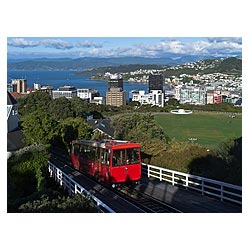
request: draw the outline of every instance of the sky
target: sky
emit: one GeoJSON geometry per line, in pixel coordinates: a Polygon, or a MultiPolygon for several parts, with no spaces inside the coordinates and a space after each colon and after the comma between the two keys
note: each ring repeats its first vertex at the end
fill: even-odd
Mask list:
{"type": "Polygon", "coordinates": [[[91,57],[121,57],[128,56],[151,57],[165,57],[177,55],[196,55],[224,57],[237,56],[241,56],[242,52],[242,37],[7,37],[7,46],[8,58],[37,58],[42,57],[53,58],[70,57],[68,58],[91,57]]]}

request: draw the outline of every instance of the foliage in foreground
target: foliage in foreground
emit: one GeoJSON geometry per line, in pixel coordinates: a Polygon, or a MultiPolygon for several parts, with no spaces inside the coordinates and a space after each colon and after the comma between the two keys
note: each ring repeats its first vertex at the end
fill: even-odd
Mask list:
{"type": "Polygon", "coordinates": [[[38,146],[31,146],[20,150],[8,160],[8,184],[8,198],[7,202],[8,206],[8,212],[97,212],[97,211],[90,199],[77,196],[70,197],[67,192],[58,186],[48,175],[48,164],[49,154],[47,148],[41,145],[38,146]]]}
{"type": "Polygon", "coordinates": [[[8,175],[8,195],[15,198],[27,196],[35,192],[40,191],[45,188],[46,184],[46,177],[48,170],[47,163],[48,165],[48,159],[49,155],[46,147],[41,145],[37,146],[31,146],[20,150],[8,160],[8,167],[7,171],[8,175]]]}
{"type": "Polygon", "coordinates": [[[21,212],[31,213],[36,212],[51,212],[56,213],[63,212],[85,212],[89,213],[93,212],[97,212],[97,211],[92,201],[85,198],[80,195],[76,195],[72,196],[64,195],[63,196],[58,192],[54,192],[51,194],[49,193],[42,195],[40,199],[29,201],[19,206],[18,211],[21,212]]]}

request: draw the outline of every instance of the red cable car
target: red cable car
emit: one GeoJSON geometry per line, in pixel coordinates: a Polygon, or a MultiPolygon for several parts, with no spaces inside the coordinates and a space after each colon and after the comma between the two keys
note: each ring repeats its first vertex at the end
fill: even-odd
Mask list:
{"type": "Polygon", "coordinates": [[[127,182],[138,183],[141,178],[141,167],[140,144],[125,141],[111,140],[98,141],[88,140],[76,140],[72,142],[72,150],[71,154],[72,162],[73,166],[80,171],[91,175],[98,179],[114,186],[118,184],[127,182]]]}

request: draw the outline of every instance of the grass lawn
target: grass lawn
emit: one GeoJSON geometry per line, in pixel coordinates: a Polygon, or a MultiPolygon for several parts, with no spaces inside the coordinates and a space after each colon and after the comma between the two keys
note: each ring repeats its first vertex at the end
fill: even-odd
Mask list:
{"type": "Polygon", "coordinates": [[[155,119],[159,125],[163,128],[164,132],[171,138],[175,138],[177,142],[178,141],[190,141],[190,138],[197,138],[196,142],[205,146],[209,148],[213,148],[218,146],[221,142],[225,141],[230,138],[239,138],[242,134],[242,115],[237,115],[233,118],[229,117],[229,114],[205,113],[197,113],[199,112],[189,115],[185,115],[163,114],[155,115],[155,119]]]}

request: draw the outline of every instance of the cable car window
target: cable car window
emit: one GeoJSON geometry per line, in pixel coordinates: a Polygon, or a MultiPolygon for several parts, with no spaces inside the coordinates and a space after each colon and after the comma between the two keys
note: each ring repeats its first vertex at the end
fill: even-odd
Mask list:
{"type": "Polygon", "coordinates": [[[72,153],[76,155],[80,154],[79,153],[79,145],[75,144],[73,144],[72,149],[72,153]]]}
{"type": "Polygon", "coordinates": [[[101,156],[101,163],[105,165],[109,165],[110,161],[110,151],[107,149],[102,149],[101,156]]]}
{"type": "Polygon", "coordinates": [[[115,166],[120,166],[125,165],[125,149],[121,149],[123,150],[114,150],[113,152],[112,165],[115,166]]]}
{"type": "Polygon", "coordinates": [[[135,164],[140,163],[139,149],[137,148],[129,148],[125,151],[127,151],[127,164],[135,164]]]}

